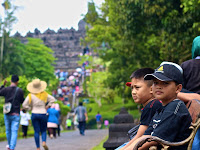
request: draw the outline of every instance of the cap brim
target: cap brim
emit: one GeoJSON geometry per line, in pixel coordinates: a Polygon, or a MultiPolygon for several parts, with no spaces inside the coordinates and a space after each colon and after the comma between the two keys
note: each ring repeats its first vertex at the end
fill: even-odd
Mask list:
{"type": "Polygon", "coordinates": [[[127,82],[126,85],[126,86],[131,87],[131,82],[127,82]]]}
{"type": "Polygon", "coordinates": [[[144,80],[151,80],[155,78],[161,81],[173,81],[173,80],[167,77],[160,73],[154,73],[152,74],[148,74],[144,76],[144,80]]]}

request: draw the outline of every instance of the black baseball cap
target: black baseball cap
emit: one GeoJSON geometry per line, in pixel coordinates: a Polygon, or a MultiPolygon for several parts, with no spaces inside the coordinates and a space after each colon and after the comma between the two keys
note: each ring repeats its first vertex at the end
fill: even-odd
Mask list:
{"type": "Polygon", "coordinates": [[[153,74],[148,74],[144,76],[144,79],[147,80],[152,80],[153,78],[157,78],[158,80],[165,81],[174,81],[179,84],[182,84],[183,80],[183,71],[181,67],[177,64],[172,62],[162,62],[158,68],[157,68],[153,74]]]}

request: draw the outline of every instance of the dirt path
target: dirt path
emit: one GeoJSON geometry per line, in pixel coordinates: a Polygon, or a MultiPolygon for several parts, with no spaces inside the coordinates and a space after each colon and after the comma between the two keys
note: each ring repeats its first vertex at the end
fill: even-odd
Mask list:
{"type": "MultiPolygon", "coordinates": [[[[100,143],[108,134],[108,130],[104,129],[102,130],[86,130],[85,132],[85,136],[82,136],[80,135],[78,129],[77,131],[67,132],[61,133],[61,136],[54,139],[47,138],[47,144],[49,148],[49,150],[89,150],[100,143]]],[[[17,145],[15,149],[16,150],[36,150],[35,141],[34,143],[34,138],[30,138],[26,139],[20,139],[17,141],[17,145]]],[[[0,142],[0,150],[6,150],[6,146],[7,142],[5,140],[4,142],[0,142]]],[[[40,149],[43,150],[43,148],[40,149]]]]}

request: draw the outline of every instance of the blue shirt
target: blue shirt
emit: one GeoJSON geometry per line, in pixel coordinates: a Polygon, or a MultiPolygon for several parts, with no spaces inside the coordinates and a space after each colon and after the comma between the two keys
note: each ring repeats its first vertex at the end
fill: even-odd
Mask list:
{"type": "Polygon", "coordinates": [[[86,110],[87,109],[83,106],[77,106],[79,107],[75,108],[75,114],[77,114],[78,122],[81,122],[85,121],[86,117],[85,119],[85,113],[87,113],[86,110]]]}
{"type": "Polygon", "coordinates": [[[59,115],[60,117],[59,111],[53,108],[49,108],[47,111],[48,115],[49,115],[48,120],[48,122],[59,124],[59,115]]]}
{"type": "Polygon", "coordinates": [[[99,122],[101,121],[101,117],[103,117],[99,114],[97,114],[96,117],[96,121],[99,122]]]}

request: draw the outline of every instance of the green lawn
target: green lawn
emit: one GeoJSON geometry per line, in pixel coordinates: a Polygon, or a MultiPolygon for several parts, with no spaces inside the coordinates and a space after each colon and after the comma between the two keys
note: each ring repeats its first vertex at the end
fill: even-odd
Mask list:
{"type": "MultiPolygon", "coordinates": [[[[116,96],[114,103],[112,104],[108,104],[106,101],[102,100],[102,105],[100,108],[96,102],[93,101],[95,100],[91,98],[87,98],[89,99],[89,103],[84,105],[87,109],[89,122],[88,120],[87,124],[88,128],[92,128],[92,129],[96,128],[96,121],[95,117],[98,111],[102,116],[103,120],[109,120],[109,123],[113,123],[114,116],[119,114],[120,111],[122,107],[125,107],[128,112],[128,113],[132,115],[134,119],[138,119],[140,117],[140,113],[138,111],[137,106],[132,100],[128,100],[126,104],[123,104],[121,98],[117,97],[116,96]]],[[[104,126],[103,127],[104,129],[104,126]]]]}
{"type": "Polygon", "coordinates": [[[105,148],[103,148],[104,141],[105,142],[108,138],[108,136],[102,140],[97,146],[92,148],[91,150],[105,150],[105,148]]]}

